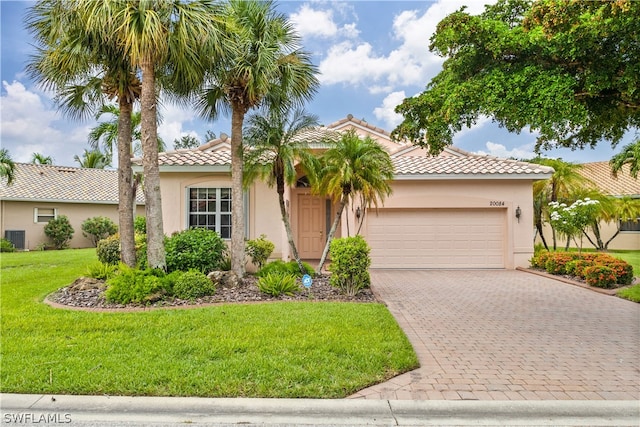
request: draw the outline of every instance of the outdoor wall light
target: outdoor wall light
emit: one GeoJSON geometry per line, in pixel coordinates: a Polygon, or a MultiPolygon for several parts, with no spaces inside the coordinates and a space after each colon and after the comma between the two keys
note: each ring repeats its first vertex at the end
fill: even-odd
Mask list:
{"type": "Polygon", "coordinates": [[[355,214],[358,221],[360,220],[361,216],[361,208],[358,206],[355,211],[355,214]]]}
{"type": "Polygon", "coordinates": [[[520,219],[522,212],[520,207],[518,205],[515,211],[515,215],[519,223],[520,219]]]}

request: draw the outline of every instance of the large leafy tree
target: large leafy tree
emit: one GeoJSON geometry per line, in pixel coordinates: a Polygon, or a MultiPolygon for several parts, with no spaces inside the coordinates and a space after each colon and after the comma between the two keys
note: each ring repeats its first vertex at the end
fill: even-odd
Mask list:
{"type": "Polygon", "coordinates": [[[127,61],[119,45],[99,42],[81,13],[83,8],[91,5],[92,1],[41,0],[30,9],[27,16],[27,26],[36,40],[38,51],[31,59],[27,69],[34,78],[56,94],[55,102],[64,113],[77,120],[93,116],[108,100],[117,99],[119,113],[117,130],[118,152],[119,222],[122,261],[131,267],[136,264],[133,222],[133,209],[134,203],[131,162],[131,118],[134,103],[140,98],[140,82],[131,63],[127,61]]]}
{"type": "Polygon", "coordinates": [[[180,1],[141,0],[137,1],[118,1],[114,0],[96,1],[87,0],[81,3],[80,11],[87,35],[96,45],[117,46],[122,52],[122,57],[132,65],[142,78],[140,94],[141,116],[141,136],[143,155],[143,170],[145,182],[147,233],[147,258],[149,267],[162,268],[166,266],[157,143],[157,100],[159,83],[156,76],[164,76],[163,87],[170,88],[177,84],[184,90],[201,87],[205,70],[211,61],[215,61],[215,52],[220,44],[218,39],[219,31],[218,6],[214,2],[206,0],[180,1]]]}
{"type": "Polygon", "coordinates": [[[225,6],[223,14],[227,27],[227,37],[222,45],[223,52],[212,65],[207,83],[198,102],[198,108],[203,116],[213,120],[223,113],[231,112],[231,139],[232,163],[231,167],[232,189],[232,219],[231,250],[232,270],[241,278],[245,272],[245,237],[243,201],[243,143],[242,134],[245,115],[251,109],[263,105],[299,104],[313,95],[318,84],[316,67],[312,64],[309,55],[299,48],[299,38],[285,16],[277,12],[273,2],[253,0],[230,0],[225,6]]]}
{"type": "Polygon", "coordinates": [[[518,132],[527,127],[538,133],[537,149],[558,146],[574,148],[592,147],[602,140],[617,144],[627,131],[640,125],[640,18],[640,2],[629,0],[604,1],[542,0],[500,0],[497,4],[486,7],[485,12],[478,16],[469,15],[463,8],[443,19],[431,39],[429,49],[446,59],[441,72],[431,80],[423,93],[405,100],[396,109],[405,119],[392,133],[396,138],[406,138],[436,154],[452,141],[453,135],[464,127],[473,125],[481,116],[488,116],[510,131],[518,132]]]}
{"type": "Polygon", "coordinates": [[[5,178],[7,182],[7,185],[11,185],[15,179],[15,164],[12,159],[9,152],[5,147],[0,150],[0,177],[5,178]]]}
{"type": "Polygon", "coordinates": [[[299,267],[301,272],[305,272],[303,265],[296,247],[289,217],[284,198],[285,186],[294,184],[297,176],[296,164],[300,164],[303,168],[311,163],[313,159],[309,146],[309,131],[319,124],[316,116],[306,114],[303,109],[297,109],[291,113],[287,109],[271,108],[264,111],[260,114],[249,115],[248,124],[244,133],[244,138],[247,148],[245,155],[244,183],[246,187],[258,178],[267,182],[270,187],[275,186],[278,197],[281,216],[287,235],[291,252],[299,267]]]}
{"type": "Polygon", "coordinates": [[[352,199],[359,198],[363,208],[377,207],[392,191],[389,182],[393,177],[393,165],[389,155],[380,144],[369,137],[361,138],[354,130],[343,133],[338,141],[322,155],[319,162],[320,168],[317,172],[317,180],[312,187],[317,193],[330,196],[337,204],[336,213],[316,272],[320,274],[329,251],[330,244],[342,216],[344,209],[352,199]]]}

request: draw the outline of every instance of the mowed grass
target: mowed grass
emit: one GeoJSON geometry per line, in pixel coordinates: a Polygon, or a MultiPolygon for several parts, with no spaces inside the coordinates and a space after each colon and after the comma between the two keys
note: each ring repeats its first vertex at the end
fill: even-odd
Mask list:
{"type": "Polygon", "coordinates": [[[1,254],[0,286],[1,308],[1,357],[0,388],[1,392],[30,393],[241,397],[293,397],[340,398],[418,366],[417,358],[408,340],[383,304],[339,303],[278,303],[216,306],[203,308],[125,312],[87,312],[52,308],[42,302],[46,295],[82,276],[87,264],[95,260],[95,250],[89,249],[1,254]]]}

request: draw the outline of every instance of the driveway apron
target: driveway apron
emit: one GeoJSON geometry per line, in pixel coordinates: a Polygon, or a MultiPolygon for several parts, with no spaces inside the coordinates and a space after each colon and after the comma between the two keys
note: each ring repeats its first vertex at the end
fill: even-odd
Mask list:
{"type": "Polygon", "coordinates": [[[420,368],[358,392],[350,398],[382,399],[509,400],[640,400],[640,304],[635,303],[520,271],[500,270],[371,270],[372,288],[386,304],[411,342],[419,358],[420,368]]]}

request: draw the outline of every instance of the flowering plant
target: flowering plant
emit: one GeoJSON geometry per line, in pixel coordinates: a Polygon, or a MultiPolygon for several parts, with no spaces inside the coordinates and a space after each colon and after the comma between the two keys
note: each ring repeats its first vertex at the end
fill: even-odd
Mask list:
{"type": "Polygon", "coordinates": [[[582,235],[586,226],[594,222],[600,210],[599,201],[588,198],[583,199],[579,199],[569,206],[565,203],[549,202],[550,216],[550,222],[552,227],[560,233],[565,235],[570,239],[575,239],[576,235],[580,235],[580,242],[579,247],[581,253],[582,245],[582,235]]]}

